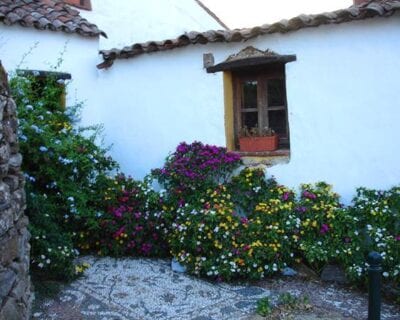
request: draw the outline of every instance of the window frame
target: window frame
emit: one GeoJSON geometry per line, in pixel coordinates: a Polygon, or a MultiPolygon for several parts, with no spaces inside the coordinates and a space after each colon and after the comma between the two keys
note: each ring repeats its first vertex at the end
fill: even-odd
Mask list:
{"type": "Polygon", "coordinates": [[[286,85],[285,64],[274,64],[265,67],[251,68],[245,68],[238,70],[232,70],[233,112],[233,119],[234,145],[236,150],[239,150],[239,135],[242,128],[242,116],[243,110],[241,100],[242,102],[242,85],[243,81],[250,80],[257,81],[257,106],[256,110],[248,111],[249,112],[253,112],[257,111],[258,119],[258,126],[260,134],[264,126],[269,126],[269,112],[272,111],[285,110],[286,136],[280,136],[279,149],[290,149],[290,135],[288,118],[287,95],[286,85]],[[284,106],[269,106],[268,99],[268,80],[272,80],[277,79],[283,80],[283,98],[284,106]]]}

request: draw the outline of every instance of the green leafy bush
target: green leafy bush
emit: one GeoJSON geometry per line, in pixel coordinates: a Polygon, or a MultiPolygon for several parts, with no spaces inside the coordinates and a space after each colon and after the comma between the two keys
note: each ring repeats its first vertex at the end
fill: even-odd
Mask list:
{"type": "Polygon", "coordinates": [[[27,205],[27,214],[30,219],[30,228],[32,235],[32,267],[48,276],[63,278],[71,278],[74,272],[73,259],[77,253],[73,244],[76,234],[82,230],[94,231],[100,229],[95,219],[101,206],[102,178],[117,168],[117,164],[107,155],[107,149],[100,147],[95,143],[100,139],[101,128],[97,126],[82,128],[75,126],[81,104],[70,107],[64,107],[62,98],[64,94],[64,84],[52,77],[42,78],[31,76],[23,77],[15,76],[10,81],[12,94],[16,101],[20,124],[19,129],[20,148],[24,158],[23,169],[26,177],[27,205]]]}

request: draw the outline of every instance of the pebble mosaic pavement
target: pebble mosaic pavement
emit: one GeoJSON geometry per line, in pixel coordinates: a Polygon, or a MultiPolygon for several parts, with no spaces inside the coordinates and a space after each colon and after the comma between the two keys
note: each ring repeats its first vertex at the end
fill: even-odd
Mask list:
{"type": "Polygon", "coordinates": [[[85,271],[85,275],[64,288],[55,299],[44,301],[39,309],[34,311],[33,320],[78,320],[82,319],[105,320],[139,320],[156,319],[203,320],[246,319],[254,313],[257,299],[271,294],[268,290],[259,287],[207,282],[184,274],[176,273],[171,270],[170,261],[149,259],[119,259],[86,257],[85,261],[92,266],[85,271]]]}
{"type": "MultiPolygon", "coordinates": [[[[280,293],[290,292],[293,296],[308,296],[313,307],[312,312],[293,311],[289,317],[283,319],[300,320],[367,320],[368,298],[366,294],[314,280],[302,272],[296,277],[275,278],[257,282],[258,286],[252,285],[237,285],[211,282],[180,273],[172,272],[170,260],[125,258],[121,259],[88,257],[82,257],[80,262],[87,262],[91,266],[81,278],[67,285],[57,285],[58,289],[52,294],[53,298],[39,297],[35,304],[32,320],[173,320],[265,320],[255,314],[256,302],[262,297],[269,296],[274,306],[280,293]]],[[[382,308],[382,320],[400,320],[400,307],[383,303],[382,308]]]]}

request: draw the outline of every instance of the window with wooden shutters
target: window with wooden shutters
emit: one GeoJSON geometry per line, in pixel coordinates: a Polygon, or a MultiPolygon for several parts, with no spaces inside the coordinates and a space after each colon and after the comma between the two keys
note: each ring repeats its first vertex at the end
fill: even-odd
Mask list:
{"type": "Polygon", "coordinates": [[[256,153],[254,156],[289,155],[290,139],[288,117],[288,111],[286,95],[286,87],[285,68],[287,63],[297,60],[294,54],[286,55],[281,55],[269,50],[263,51],[250,46],[230,56],[224,61],[216,65],[213,64],[213,58],[211,54],[205,54],[205,67],[208,73],[224,72],[225,117],[227,121],[225,127],[228,150],[239,150],[247,154],[256,153]],[[244,142],[248,145],[253,144],[253,146],[243,148],[244,142]],[[269,143],[273,144],[267,147],[269,143]]]}
{"type": "Polygon", "coordinates": [[[289,148],[289,133],[286,96],[284,65],[278,65],[251,71],[241,71],[233,73],[234,89],[234,100],[235,134],[237,139],[242,129],[245,128],[253,132],[258,131],[259,135],[268,128],[273,130],[279,136],[279,147],[284,148],[289,148]]]}

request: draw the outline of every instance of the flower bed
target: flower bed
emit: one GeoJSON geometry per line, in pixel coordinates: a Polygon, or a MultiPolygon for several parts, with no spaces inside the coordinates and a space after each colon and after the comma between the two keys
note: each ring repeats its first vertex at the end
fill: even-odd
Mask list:
{"type": "Polygon", "coordinates": [[[263,169],[243,168],[239,155],[228,151],[224,148],[196,142],[179,144],[175,151],[167,157],[164,167],[153,171],[151,176],[140,182],[121,175],[111,176],[118,166],[106,153],[107,149],[96,145],[100,131],[100,127],[74,128],[79,105],[65,109],[59,100],[64,91],[56,79],[39,80],[34,77],[16,77],[11,81],[20,119],[19,135],[21,150],[26,160],[23,168],[26,175],[27,202],[32,236],[32,267],[47,276],[70,278],[75,274],[73,260],[80,251],[95,252],[102,255],[166,256],[170,253],[192,273],[197,275],[226,280],[238,277],[261,279],[301,260],[319,272],[326,263],[338,263],[344,267],[350,280],[360,281],[366,274],[365,254],[374,249],[383,255],[384,278],[398,284],[400,280],[400,187],[385,191],[358,189],[352,205],[345,208],[327,183],[301,185],[298,193],[278,184],[274,179],[266,178],[263,169]],[[157,179],[164,189],[155,192],[152,179],[157,179]]]}

